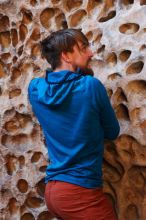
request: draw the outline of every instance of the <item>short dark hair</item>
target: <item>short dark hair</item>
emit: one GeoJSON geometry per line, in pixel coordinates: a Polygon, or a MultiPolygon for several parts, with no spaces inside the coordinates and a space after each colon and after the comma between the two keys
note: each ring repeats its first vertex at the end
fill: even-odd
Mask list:
{"type": "Polygon", "coordinates": [[[52,32],[48,37],[41,41],[41,46],[42,56],[45,57],[48,62],[49,64],[50,62],[51,67],[53,70],[61,65],[61,62],[60,57],[62,52],[71,52],[73,51],[73,47],[76,43],[78,46],[78,43],[76,42],[80,41],[86,46],[90,45],[89,44],[87,37],[82,33],[80,29],[65,29],[54,32],[52,32]]]}

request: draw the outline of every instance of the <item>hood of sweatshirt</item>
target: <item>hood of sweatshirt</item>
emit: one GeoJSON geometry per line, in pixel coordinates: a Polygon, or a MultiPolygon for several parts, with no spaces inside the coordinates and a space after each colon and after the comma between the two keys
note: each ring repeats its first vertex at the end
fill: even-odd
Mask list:
{"type": "Polygon", "coordinates": [[[28,92],[29,90],[29,96],[30,98],[34,97],[35,98],[40,102],[51,106],[63,104],[61,103],[67,98],[71,91],[74,85],[75,81],[79,80],[83,75],[80,70],[79,68],[76,73],[68,70],[64,70],[57,72],[46,71],[46,77],[44,78],[36,78],[31,81],[29,87],[28,92]]]}

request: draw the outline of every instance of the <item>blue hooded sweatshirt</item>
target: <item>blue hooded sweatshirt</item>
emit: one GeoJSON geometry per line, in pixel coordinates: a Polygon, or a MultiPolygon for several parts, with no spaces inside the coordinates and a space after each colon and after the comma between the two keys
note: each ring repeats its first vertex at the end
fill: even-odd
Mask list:
{"type": "Polygon", "coordinates": [[[77,72],[72,72],[68,70],[64,70],[59,72],[46,72],[46,78],[35,78],[30,82],[28,90],[29,99],[32,106],[32,109],[42,128],[45,136],[50,162],[46,170],[46,176],[45,181],[46,183],[51,180],[57,180],[76,184],[88,188],[102,187],[102,164],[104,148],[104,139],[115,139],[119,133],[119,125],[103,84],[97,79],[91,76],[82,74],[79,68],[77,72]]]}

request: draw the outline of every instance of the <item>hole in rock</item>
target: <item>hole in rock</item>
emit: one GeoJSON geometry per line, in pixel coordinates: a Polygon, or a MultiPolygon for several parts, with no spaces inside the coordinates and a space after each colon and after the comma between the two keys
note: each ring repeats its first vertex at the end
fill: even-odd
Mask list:
{"type": "Polygon", "coordinates": [[[41,70],[40,66],[34,64],[33,67],[33,72],[36,73],[40,72],[41,70]]]}
{"type": "Polygon", "coordinates": [[[25,213],[23,216],[22,215],[20,220],[35,220],[34,216],[30,213],[25,213]]]}
{"type": "Polygon", "coordinates": [[[122,150],[121,152],[120,150],[120,155],[123,159],[124,157],[124,160],[129,161],[133,159],[133,154],[127,150],[122,150]]]}
{"type": "Polygon", "coordinates": [[[144,120],[141,124],[140,122],[140,127],[143,131],[144,134],[146,131],[146,120],[144,120]]]}
{"type": "Polygon", "coordinates": [[[63,26],[64,29],[68,28],[65,16],[62,12],[61,14],[59,14],[56,18],[55,16],[55,20],[57,28],[57,29],[61,29],[63,26]]]}
{"type": "Polygon", "coordinates": [[[0,35],[0,44],[1,44],[3,48],[8,48],[9,47],[11,42],[10,33],[11,32],[7,31],[5,32],[1,32],[0,35]]]}
{"type": "Polygon", "coordinates": [[[35,152],[31,158],[31,160],[32,164],[34,162],[39,162],[37,161],[41,158],[42,154],[41,152],[35,152]]]}
{"type": "Polygon", "coordinates": [[[38,208],[44,204],[44,201],[40,198],[34,196],[28,195],[28,196],[25,203],[26,203],[26,205],[30,208],[38,208]]]}
{"type": "Polygon", "coordinates": [[[112,142],[106,141],[103,143],[105,144],[105,148],[106,152],[108,152],[113,155],[116,156],[118,156],[116,149],[116,148],[115,144],[111,141],[112,142]]]}
{"type": "Polygon", "coordinates": [[[23,146],[25,149],[26,145],[30,144],[29,143],[28,140],[28,136],[25,134],[19,134],[14,136],[4,135],[2,137],[2,143],[5,147],[10,148],[13,146],[15,148],[20,148],[20,150],[23,146]]]}
{"type": "Polygon", "coordinates": [[[19,134],[17,135],[12,137],[12,142],[15,142],[13,143],[20,145],[18,144],[25,143],[26,145],[27,141],[26,143],[27,135],[25,134],[19,134]]]}
{"type": "Polygon", "coordinates": [[[141,172],[141,167],[135,166],[131,167],[128,171],[128,174],[129,180],[135,188],[139,189],[139,190],[143,191],[143,188],[145,184],[145,180],[141,172]]]}
{"type": "Polygon", "coordinates": [[[19,125],[17,121],[18,120],[12,119],[14,120],[11,120],[5,123],[4,127],[7,132],[14,132],[14,133],[19,130],[19,125]]]}
{"type": "Polygon", "coordinates": [[[114,97],[113,98],[115,102],[116,104],[116,102],[119,103],[124,101],[127,102],[127,98],[122,89],[123,88],[118,87],[115,93],[114,92],[114,97]]]}
{"type": "Polygon", "coordinates": [[[30,116],[25,114],[17,113],[16,114],[16,118],[18,121],[21,128],[25,128],[26,127],[28,123],[32,121],[30,116]]]}
{"type": "Polygon", "coordinates": [[[105,50],[105,45],[103,45],[97,49],[97,53],[101,53],[102,52],[105,50]]]}
{"type": "Polygon", "coordinates": [[[30,0],[30,4],[33,6],[35,6],[37,4],[37,0],[30,0]]]}
{"type": "Polygon", "coordinates": [[[1,143],[5,146],[7,142],[7,141],[9,138],[9,136],[7,135],[3,135],[2,138],[1,143]]]}
{"type": "Polygon", "coordinates": [[[70,21],[70,26],[74,26],[73,27],[78,25],[82,20],[83,22],[83,18],[85,18],[86,14],[87,14],[85,10],[81,9],[77,11],[72,15],[71,14],[70,21]]]}
{"type": "Polygon", "coordinates": [[[140,73],[142,70],[144,65],[143,61],[139,61],[137,62],[132,63],[128,68],[127,67],[126,74],[133,74],[140,73]]]}
{"type": "Polygon", "coordinates": [[[21,167],[22,169],[25,164],[25,157],[23,156],[19,156],[18,160],[19,160],[20,169],[21,167]]]}
{"type": "Polygon", "coordinates": [[[110,97],[114,94],[113,93],[112,89],[107,89],[107,93],[110,98],[112,98],[110,97]]]}
{"type": "Polygon", "coordinates": [[[22,204],[20,207],[20,213],[23,214],[25,213],[26,209],[25,205],[22,204]]]}
{"type": "Polygon", "coordinates": [[[9,20],[10,19],[6,16],[1,16],[0,14],[0,32],[2,32],[7,31],[10,25],[9,20]]]}
{"type": "Polygon", "coordinates": [[[112,73],[114,74],[110,74],[108,77],[109,80],[114,80],[120,77],[123,77],[118,73],[112,73]]]}
{"type": "Polygon", "coordinates": [[[5,63],[5,69],[4,69],[7,75],[7,77],[10,73],[10,71],[12,67],[12,61],[11,63],[7,63],[7,66],[5,63]]]}
{"type": "Polygon", "coordinates": [[[104,159],[103,165],[103,169],[104,177],[105,181],[116,182],[117,182],[121,179],[121,175],[117,169],[105,160],[104,159]]]}
{"type": "Polygon", "coordinates": [[[18,37],[17,30],[15,29],[11,29],[11,33],[12,45],[15,47],[18,43],[18,37]]]}
{"type": "Polygon", "coordinates": [[[29,64],[28,62],[24,62],[24,63],[19,64],[19,67],[22,73],[24,74],[29,73],[29,71],[33,70],[32,69],[32,65],[29,61],[29,64]]]}
{"type": "Polygon", "coordinates": [[[63,29],[67,29],[68,28],[68,24],[66,20],[64,20],[63,19],[62,24],[63,29]]]}
{"type": "Polygon", "coordinates": [[[17,213],[19,206],[18,208],[18,203],[16,199],[17,198],[11,198],[9,201],[9,205],[8,203],[10,213],[13,214],[17,213]]]}
{"type": "Polygon", "coordinates": [[[146,48],[146,44],[144,44],[140,47],[140,51],[143,50],[145,50],[146,48]]]}
{"type": "Polygon", "coordinates": [[[15,156],[11,155],[6,155],[6,168],[8,175],[12,175],[14,171],[16,171],[17,158],[15,156]]]}
{"type": "Polygon", "coordinates": [[[146,81],[142,80],[136,80],[129,82],[127,86],[127,91],[133,93],[133,92],[136,93],[140,93],[144,94],[146,91],[146,81]]]}
{"type": "Polygon", "coordinates": [[[129,115],[128,109],[124,104],[120,104],[116,107],[115,111],[116,109],[116,112],[117,118],[126,120],[130,120],[129,115]]]}
{"type": "Polygon", "coordinates": [[[51,0],[52,4],[57,4],[62,0],[51,0]]]}
{"type": "Polygon", "coordinates": [[[119,55],[119,59],[123,62],[127,61],[131,54],[131,51],[129,50],[126,50],[122,51],[119,55]]]}
{"type": "Polygon", "coordinates": [[[14,81],[18,79],[21,75],[21,73],[19,69],[14,67],[12,70],[11,80],[14,81]]]}
{"type": "Polygon", "coordinates": [[[55,14],[54,9],[50,8],[45,8],[47,9],[43,10],[40,16],[40,21],[43,27],[48,28],[50,27],[50,21],[49,21],[54,15],[55,14]]]}
{"type": "Polygon", "coordinates": [[[31,22],[32,22],[33,15],[32,15],[31,11],[30,11],[27,9],[23,9],[20,11],[24,14],[23,15],[22,23],[27,25],[28,24],[31,22]]]}
{"type": "Polygon", "coordinates": [[[31,135],[30,135],[32,139],[36,140],[38,135],[38,131],[39,132],[36,128],[34,128],[31,133],[31,135]]]}
{"type": "Polygon", "coordinates": [[[16,27],[16,23],[13,21],[11,21],[11,25],[12,27],[16,27]]]}
{"type": "Polygon", "coordinates": [[[134,0],[122,0],[121,2],[125,5],[133,4],[134,2],[134,0]]]}
{"type": "Polygon", "coordinates": [[[36,27],[37,28],[34,28],[32,33],[30,37],[32,40],[36,41],[40,39],[40,29],[36,27]]]}
{"type": "Polygon", "coordinates": [[[21,111],[25,109],[25,105],[24,104],[20,104],[18,109],[21,111]]]}
{"type": "Polygon", "coordinates": [[[25,105],[24,104],[20,104],[19,106],[19,110],[21,110],[25,108],[25,105]]]}
{"type": "Polygon", "coordinates": [[[18,56],[14,56],[12,62],[13,60],[13,64],[15,64],[16,63],[18,58],[16,57],[18,56]]]}
{"type": "Polygon", "coordinates": [[[110,12],[109,12],[107,16],[103,17],[102,17],[97,21],[101,22],[105,22],[115,17],[116,15],[116,11],[112,11],[110,12]]]}
{"type": "Polygon", "coordinates": [[[117,64],[117,55],[113,52],[109,54],[108,55],[106,59],[106,61],[109,65],[113,66],[117,64]]]}
{"type": "Polygon", "coordinates": [[[6,187],[5,187],[4,183],[1,188],[1,198],[9,198],[10,194],[9,195],[10,190],[11,189],[9,189],[6,187]]]}
{"type": "Polygon", "coordinates": [[[105,193],[109,200],[112,205],[113,208],[116,215],[117,215],[116,210],[116,205],[114,197],[109,193],[105,193]]]}
{"type": "Polygon", "coordinates": [[[11,58],[11,54],[9,53],[5,53],[1,54],[1,60],[5,63],[9,63],[11,58]]]}
{"type": "Polygon", "coordinates": [[[127,161],[128,161],[128,163],[131,161],[135,160],[135,153],[133,149],[133,147],[134,145],[137,149],[142,147],[140,145],[135,138],[129,135],[123,134],[119,136],[116,140],[116,146],[119,147],[120,150],[119,153],[122,158],[122,160],[127,161]]]}
{"type": "Polygon", "coordinates": [[[121,175],[122,176],[123,176],[125,171],[124,170],[123,164],[122,166],[119,162],[116,161],[116,167],[119,172],[121,175]]]}
{"type": "Polygon", "coordinates": [[[86,36],[88,40],[91,40],[93,36],[93,35],[92,31],[90,31],[86,33],[86,36]]]}
{"type": "Polygon", "coordinates": [[[4,113],[4,117],[9,117],[14,115],[15,113],[15,109],[13,108],[10,109],[5,111],[4,113]]]}
{"type": "MultiPolygon", "coordinates": [[[[143,176],[145,180],[146,178],[146,166],[142,166],[144,167],[140,167],[141,173],[143,176]]],[[[142,154],[141,155],[142,157],[142,154]]],[[[144,156],[145,158],[145,155],[144,156]]]]}
{"type": "Polygon", "coordinates": [[[140,5],[146,5],[146,0],[140,0],[140,5]]]}
{"type": "Polygon", "coordinates": [[[47,167],[48,166],[41,166],[39,169],[40,172],[45,172],[47,167]]]}
{"type": "Polygon", "coordinates": [[[138,108],[134,108],[134,109],[130,111],[130,115],[131,121],[136,121],[138,118],[139,120],[140,108],[136,107],[138,108]]]}
{"type": "Polygon", "coordinates": [[[124,24],[119,27],[119,31],[122,33],[127,34],[132,34],[136,33],[139,29],[139,25],[135,23],[127,23],[125,24],[124,24]]]}
{"type": "Polygon", "coordinates": [[[18,50],[18,55],[21,56],[23,52],[23,45],[19,47],[18,50]]]}
{"type": "Polygon", "coordinates": [[[15,89],[9,92],[9,98],[11,99],[20,95],[21,93],[21,89],[15,89]]]}
{"type": "Polygon", "coordinates": [[[23,114],[16,113],[16,114],[11,120],[6,122],[4,128],[5,126],[5,129],[9,132],[15,132],[19,129],[25,128],[30,121],[31,123],[31,119],[30,116],[23,114]]]}
{"type": "Polygon", "coordinates": [[[67,11],[68,10],[69,11],[73,9],[73,8],[80,7],[82,4],[83,0],[67,0],[66,2],[65,0],[65,5],[64,5],[67,11]]]}
{"type": "Polygon", "coordinates": [[[125,220],[130,220],[130,219],[134,220],[138,220],[139,218],[138,208],[137,208],[135,204],[130,204],[127,208],[125,212],[125,220]]]}
{"type": "Polygon", "coordinates": [[[36,58],[36,57],[41,55],[41,51],[40,44],[37,44],[33,46],[31,52],[32,57],[36,58]]]}
{"type": "Polygon", "coordinates": [[[47,211],[43,211],[45,212],[40,213],[38,216],[37,220],[49,220],[53,219],[54,215],[53,217],[52,214],[47,211]]]}
{"type": "Polygon", "coordinates": [[[21,24],[19,28],[19,32],[20,40],[23,42],[25,39],[27,35],[28,31],[27,27],[23,24],[21,24]]]}
{"type": "Polygon", "coordinates": [[[87,8],[87,12],[89,12],[89,13],[96,7],[103,2],[101,1],[103,0],[97,0],[99,1],[95,0],[88,0],[87,8]]]}
{"type": "Polygon", "coordinates": [[[101,33],[97,34],[97,35],[94,40],[94,43],[98,43],[101,39],[102,37],[102,33],[101,33]]]}
{"type": "Polygon", "coordinates": [[[0,63],[0,78],[1,78],[5,77],[6,73],[5,70],[5,66],[3,62],[1,60],[0,63]]]}
{"type": "Polygon", "coordinates": [[[28,184],[26,180],[22,179],[20,179],[17,184],[17,187],[21,193],[23,193],[27,192],[28,188],[28,184]]]}
{"type": "Polygon", "coordinates": [[[115,0],[105,0],[101,2],[104,2],[104,10],[106,11],[110,9],[110,8],[114,6],[115,0]]]}
{"type": "Polygon", "coordinates": [[[37,192],[41,197],[44,197],[45,187],[46,183],[45,185],[45,181],[44,178],[41,180],[36,184],[37,192]]]}

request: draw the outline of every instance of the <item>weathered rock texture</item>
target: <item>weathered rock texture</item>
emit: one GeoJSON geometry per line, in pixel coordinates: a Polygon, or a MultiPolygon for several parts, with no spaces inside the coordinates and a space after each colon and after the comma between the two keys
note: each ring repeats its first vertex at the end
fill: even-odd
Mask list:
{"type": "Polygon", "coordinates": [[[105,142],[105,157],[103,169],[105,182],[104,187],[105,191],[109,196],[117,213],[119,220],[146,220],[146,99],[146,68],[145,64],[146,56],[146,0],[26,0],[22,1],[16,0],[0,0],[0,51],[1,55],[0,64],[0,82],[1,130],[0,169],[1,173],[0,180],[1,187],[0,202],[0,208],[1,210],[0,219],[7,220],[45,220],[54,218],[47,211],[43,198],[44,190],[44,185],[43,180],[45,173],[46,164],[48,163],[47,154],[41,129],[31,110],[27,97],[27,89],[29,81],[34,77],[43,76],[48,65],[46,61],[41,57],[39,42],[41,40],[53,31],[68,27],[81,28],[88,38],[90,42],[93,42],[93,49],[95,53],[92,64],[95,74],[105,85],[120,123],[121,129],[120,135],[115,142],[105,142]]]}

